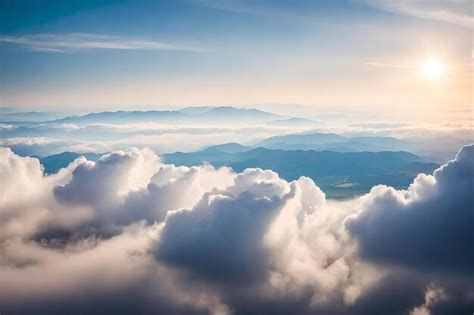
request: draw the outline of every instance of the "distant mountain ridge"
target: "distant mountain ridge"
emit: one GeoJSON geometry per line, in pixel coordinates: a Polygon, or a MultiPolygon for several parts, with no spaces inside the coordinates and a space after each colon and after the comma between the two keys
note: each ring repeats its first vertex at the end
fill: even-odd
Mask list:
{"type": "Polygon", "coordinates": [[[8,107],[4,111],[0,111],[0,122],[38,122],[45,121],[55,119],[62,116],[56,113],[47,112],[43,112],[27,111],[29,112],[14,111],[8,107]]]}
{"type": "Polygon", "coordinates": [[[229,166],[239,173],[247,168],[254,168],[271,169],[287,180],[293,180],[305,175],[311,178],[327,193],[329,198],[348,198],[368,192],[374,185],[385,184],[400,189],[406,188],[419,173],[430,173],[440,165],[426,162],[414,154],[402,151],[396,152],[337,152],[329,151],[269,149],[260,147],[252,148],[230,144],[212,146],[200,151],[188,153],[179,152],[163,155],[164,162],[179,165],[193,166],[208,163],[216,167],[229,166]]]}
{"type": "Polygon", "coordinates": [[[176,121],[187,117],[187,115],[176,111],[158,111],[153,110],[149,111],[111,111],[92,113],[80,116],[70,116],[52,121],[55,123],[80,123],[84,124],[93,123],[119,123],[148,122],[155,121],[159,122],[166,121],[176,121]]]}
{"type": "MultiPolygon", "coordinates": [[[[396,152],[343,152],[304,150],[286,150],[248,147],[235,143],[229,143],[209,147],[203,150],[187,153],[179,152],[162,155],[165,162],[177,165],[193,166],[208,163],[216,167],[228,166],[239,172],[249,168],[271,169],[287,180],[293,180],[303,176],[311,177],[325,192],[329,198],[348,198],[368,192],[374,185],[381,184],[389,185],[399,189],[405,189],[419,173],[432,173],[439,165],[434,163],[426,162],[414,154],[402,151],[396,152]]],[[[47,174],[55,173],[79,157],[84,155],[88,160],[97,161],[103,154],[89,153],[81,154],[73,152],[64,152],[59,154],[39,158],[47,174]]]]}
{"type": "Polygon", "coordinates": [[[340,152],[360,152],[367,151],[371,152],[386,151],[412,151],[414,147],[412,143],[396,138],[383,136],[363,137],[348,137],[332,133],[297,133],[271,137],[257,142],[252,145],[255,147],[262,147],[271,149],[294,150],[326,150],[340,152]]]}
{"type": "Polygon", "coordinates": [[[91,161],[95,161],[99,160],[102,154],[90,153],[85,153],[81,154],[68,151],[66,151],[61,153],[45,157],[37,157],[40,161],[44,168],[45,173],[50,174],[56,173],[58,171],[62,168],[66,167],[73,161],[81,156],[85,157],[91,161]]]}
{"type": "Polygon", "coordinates": [[[102,123],[126,123],[149,122],[169,123],[178,124],[208,124],[231,123],[239,124],[248,123],[265,123],[277,119],[285,118],[283,116],[255,109],[246,109],[227,106],[221,106],[219,107],[189,107],[178,110],[160,110],[138,111],[111,111],[92,113],[80,116],[71,116],[51,121],[55,123],[75,123],[79,124],[102,123]]]}
{"type": "Polygon", "coordinates": [[[210,151],[211,150],[219,151],[225,153],[238,153],[247,151],[251,149],[252,148],[239,144],[240,143],[230,142],[232,143],[227,143],[218,145],[214,145],[206,148],[206,150],[210,151]]]}

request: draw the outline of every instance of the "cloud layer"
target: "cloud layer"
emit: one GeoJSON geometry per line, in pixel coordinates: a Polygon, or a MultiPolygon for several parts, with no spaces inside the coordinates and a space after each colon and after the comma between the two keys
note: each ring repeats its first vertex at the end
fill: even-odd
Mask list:
{"type": "Polygon", "coordinates": [[[462,148],[454,159],[430,175],[419,175],[407,191],[397,191],[390,187],[378,186],[361,198],[343,202],[327,201],[324,194],[312,180],[304,177],[292,182],[286,181],[270,170],[249,169],[237,174],[226,168],[217,169],[207,166],[187,168],[165,164],[149,149],[132,149],[110,153],[94,163],[81,157],[56,174],[45,176],[37,159],[20,157],[5,148],[0,148],[0,271],[2,282],[0,289],[0,309],[7,314],[45,314],[78,313],[99,314],[114,312],[152,314],[259,314],[263,313],[310,314],[460,314],[474,310],[474,283],[472,242],[474,149],[473,145],[462,148]]]}
{"type": "Polygon", "coordinates": [[[412,148],[404,148],[431,161],[443,163],[455,155],[460,146],[470,142],[472,138],[472,129],[470,125],[411,124],[375,123],[370,124],[362,123],[355,123],[348,126],[343,124],[335,125],[322,123],[316,128],[311,126],[297,127],[263,125],[198,125],[194,126],[184,125],[169,125],[158,123],[89,124],[85,125],[46,123],[0,123],[0,146],[10,147],[18,155],[29,155],[48,156],[66,151],[103,153],[135,147],[147,147],[160,154],[169,153],[178,151],[187,152],[201,149],[215,144],[233,142],[238,139],[241,144],[252,145],[266,138],[281,135],[306,132],[311,133],[333,133],[350,137],[394,137],[410,143],[412,148]]]}

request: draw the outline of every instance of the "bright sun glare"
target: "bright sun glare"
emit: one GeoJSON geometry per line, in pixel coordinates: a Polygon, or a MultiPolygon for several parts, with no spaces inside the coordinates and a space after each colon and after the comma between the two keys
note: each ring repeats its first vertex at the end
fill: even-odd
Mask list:
{"type": "Polygon", "coordinates": [[[443,67],[442,63],[438,60],[433,58],[429,58],[425,63],[423,68],[426,77],[433,80],[435,79],[439,79],[441,76],[443,72],[443,67]]]}

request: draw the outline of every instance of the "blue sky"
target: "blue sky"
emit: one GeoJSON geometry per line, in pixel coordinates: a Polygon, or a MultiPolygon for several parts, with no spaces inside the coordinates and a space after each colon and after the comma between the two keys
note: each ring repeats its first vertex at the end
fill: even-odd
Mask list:
{"type": "Polygon", "coordinates": [[[1,106],[44,108],[83,108],[92,109],[194,105],[284,103],[308,105],[317,108],[361,108],[369,110],[382,107],[416,107],[422,110],[470,106],[472,67],[471,53],[472,13],[468,2],[453,4],[447,1],[238,1],[179,1],[3,1],[0,5],[0,76],[1,106]],[[419,76],[419,69],[430,55],[442,61],[445,75],[437,83],[419,76]]]}

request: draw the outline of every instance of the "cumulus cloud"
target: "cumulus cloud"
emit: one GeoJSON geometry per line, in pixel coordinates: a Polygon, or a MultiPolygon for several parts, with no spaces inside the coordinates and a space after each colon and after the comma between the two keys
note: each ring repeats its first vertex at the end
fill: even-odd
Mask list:
{"type": "Polygon", "coordinates": [[[72,172],[71,181],[64,185],[60,185],[53,188],[53,193],[56,199],[61,205],[70,206],[85,206],[93,209],[94,219],[86,223],[88,227],[94,226],[99,231],[104,228],[114,231],[116,226],[126,225],[137,220],[145,220],[150,223],[163,220],[167,211],[194,205],[204,193],[215,187],[219,187],[228,183],[233,176],[228,168],[222,168],[217,170],[210,166],[194,167],[189,168],[163,164],[159,158],[149,149],[131,149],[127,151],[118,151],[105,155],[96,163],[88,161],[77,166],[72,172]]]}
{"type": "Polygon", "coordinates": [[[429,307],[435,303],[437,301],[441,300],[445,298],[443,290],[439,288],[433,287],[428,287],[428,288],[425,294],[425,302],[422,306],[414,308],[410,313],[410,315],[428,315],[430,314],[429,307]]]}
{"type": "Polygon", "coordinates": [[[0,290],[0,304],[3,312],[15,314],[61,314],[65,312],[72,314],[136,313],[147,314],[163,313],[167,314],[210,313],[218,315],[228,314],[228,308],[219,301],[218,297],[205,288],[191,288],[181,284],[176,273],[156,263],[146,253],[149,243],[156,235],[156,226],[146,227],[142,224],[135,224],[127,227],[121,234],[106,240],[87,238],[62,250],[46,247],[40,243],[10,240],[2,247],[1,256],[2,286],[0,290]]]}
{"type": "Polygon", "coordinates": [[[380,186],[373,188],[371,192],[361,199],[360,213],[347,221],[348,230],[359,240],[360,251],[363,256],[371,260],[405,265],[425,270],[429,268],[438,269],[444,269],[448,268],[452,271],[474,271],[474,251],[471,246],[474,235],[474,146],[464,146],[454,159],[434,172],[433,176],[420,174],[407,191],[398,191],[388,187],[380,186]]]}
{"type": "Polygon", "coordinates": [[[227,282],[243,282],[259,280],[266,273],[265,262],[268,258],[262,239],[272,219],[281,209],[290,190],[288,184],[271,171],[248,170],[236,176],[233,184],[223,190],[217,190],[206,194],[193,208],[174,211],[166,217],[165,225],[157,253],[157,258],[170,264],[183,267],[193,271],[198,275],[218,281],[227,282]]]}
{"type": "Polygon", "coordinates": [[[134,149],[112,152],[94,163],[81,157],[56,174],[45,175],[37,159],[17,156],[9,149],[0,149],[0,270],[2,281],[0,288],[0,309],[7,313],[21,314],[102,313],[120,312],[150,314],[250,314],[273,313],[324,314],[438,314],[471,312],[474,307],[474,294],[472,266],[472,197],[474,145],[463,147],[456,157],[431,175],[420,175],[406,192],[379,185],[362,198],[343,202],[327,201],[324,194],[313,181],[304,177],[289,183],[270,170],[249,169],[237,174],[226,168],[215,169],[207,165],[188,168],[164,164],[151,150],[134,149]]]}
{"type": "Polygon", "coordinates": [[[20,157],[16,155],[8,148],[0,148],[0,241],[7,238],[13,237],[30,235],[39,229],[42,224],[52,219],[66,226],[88,214],[80,212],[70,212],[66,209],[57,206],[57,203],[52,193],[52,187],[66,183],[70,180],[70,174],[75,167],[87,161],[83,158],[79,158],[67,167],[56,174],[49,176],[44,176],[42,167],[36,158],[24,157],[20,157]]]}

